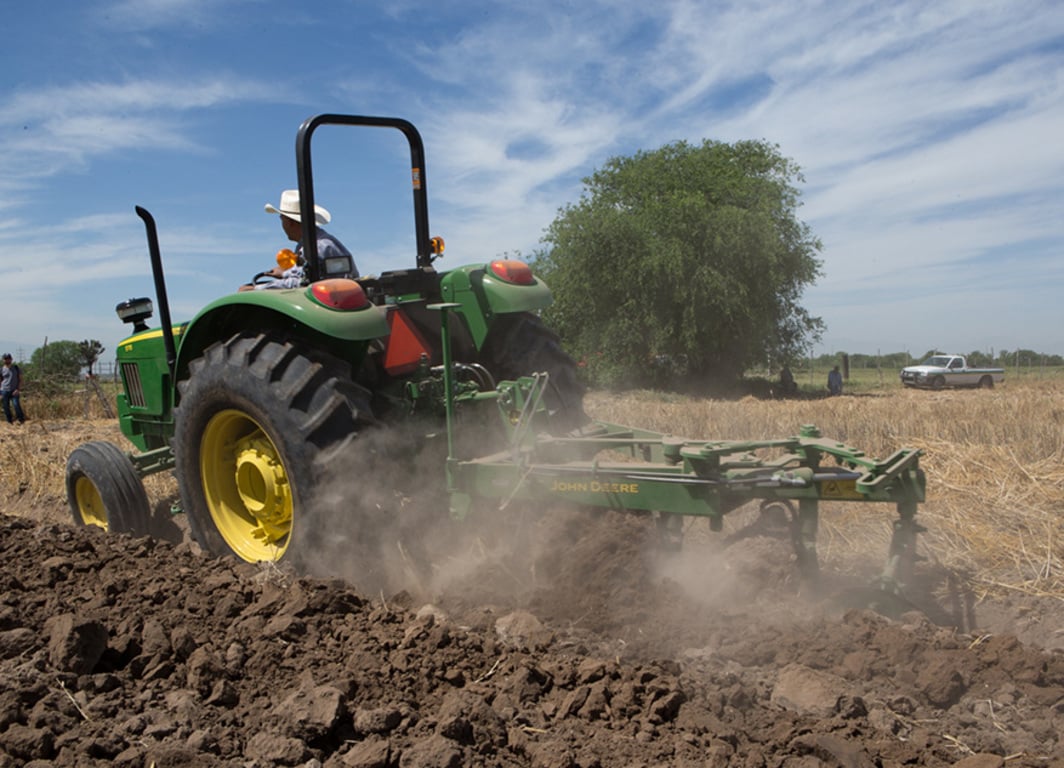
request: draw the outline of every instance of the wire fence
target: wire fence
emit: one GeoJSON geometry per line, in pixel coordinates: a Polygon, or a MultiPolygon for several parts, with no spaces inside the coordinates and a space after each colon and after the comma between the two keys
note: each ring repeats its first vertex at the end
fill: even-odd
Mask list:
{"type": "Polygon", "coordinates": [[[118,377],[118,366],[116,361],[98,361],[94,366],[94,374],[98,379],[108,381],[115,381],[118,377]]]}

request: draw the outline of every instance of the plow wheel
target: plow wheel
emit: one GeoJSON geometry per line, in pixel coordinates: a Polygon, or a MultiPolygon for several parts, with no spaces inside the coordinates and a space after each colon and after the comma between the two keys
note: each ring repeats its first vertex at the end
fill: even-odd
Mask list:
{"type": "Polygon", "coordinates": [[[751,522],[728,536],[724,542],[725,546],[746,538],[754,536],[767,536],[780,538],[795,537],[798,516],[796,508],[790,500],[784,499],[765,499],[760,504],[757,517],[751,522]]]}
{"type": "Polygon", "coordinates": [[[128,456],[113,444],[103,441],[94,441],[81,445],[73,451],[67,461],[65,482],[68,502],[75,524],[83,526],[93,525],[111,533],[130,533],[141,536],[147,533],[150,514],[150,505],[141,480],[128,456]]]}
{"type": "Polygon", "coordinates": [[[797,565],[803,582],[814,591],[818,588],[820,570],[816,544],[818,529],[818,515],[816,501],[799,500],[797,507],[790,499],[766,499],[761,502],[757,519],[749,525],[730,535],[725,541],[726,545],[751,536],[765,536],[791,540],[797,560],[797,565]]]}
{"type": "Polygon", "coordinates": [[[366,392],[349,381],[344,365],[326,356],[301,352],[295,345],[266,334],[239,334],[225,343],[212,345],[189,368],[189,377],[178,384],[182,400],[175,412],[175,471],[193,536],[207,552],[217,556],[232,555],[249,562],[286,561],[300,568],[313,558],[325,523],[315,526],[313,515],[346,448],[370,422],[366,392]]]}

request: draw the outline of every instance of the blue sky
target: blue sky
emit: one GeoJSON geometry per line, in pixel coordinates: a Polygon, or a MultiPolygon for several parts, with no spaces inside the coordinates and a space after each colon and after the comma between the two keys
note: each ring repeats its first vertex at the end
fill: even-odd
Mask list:
{"type": "MultiPolygon", "coordinates": [[[[126,330],[113,313],[116,302],[153,293],[144,234],[133,206],[146,206],[157,218],[174,319],[182,319],[274,263],[275,252],[287,244],[276,218],[262,209],[295,183],[294,134],[305,117],[324,112],[398,116],[415,122],[425,139],[431,231],[448,242],[441,268],[533,251],[559,208],[580,198],[581,181],[609,158],[678,141],[767,139],[804,169],[801,216],[823,241],[824,276],[804,294],[804,306],[828,324],[819,352],[967,351],[1025,348],[1064,354],[1064,2],[710,2],[444,2],[337,0],[297,3],[268,0],[55,0],[50,3],[6,3],[0,63],[0,249],[3,267],[0,345],[24,357],[47,340],[98,338],[109,360],[126,330]]],[[[324,128],[315,137],[316,199],[334,214],[329,229],[351,248],[363,274],[413,265],[411,200],[405,140],[393,130],[324,128]]]]}

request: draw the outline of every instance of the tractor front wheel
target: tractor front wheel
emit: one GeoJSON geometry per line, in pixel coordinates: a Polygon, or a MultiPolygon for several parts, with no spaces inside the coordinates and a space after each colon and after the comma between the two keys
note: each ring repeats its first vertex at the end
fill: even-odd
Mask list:
{"type": "Polygon", "coordinates": [[[367,393],[351,381],[344,364],[326,355],[301,351],[294,344],[269,334],[245,333],[213,345],[189,365],[189,376],[178,384],[181,402],[175,411],[175,472],[193,537],[213,556],[232,555],[249,562],[284,560],[302,568],[313,558],[322,527],[315,527],[313,517],[334,469],[333,462],[371,421],[367,393]]]}
{"type": "Polygon", "coordinates": [[[150,515],[150,505],[141,479],[128,456],[113,444],[105,441],[92,441],[79,446],[72,452],[67,461],[65,482],[68,502],[75,524],[81,526],[93,525],[112,533],[147,534],[150,515]]]}

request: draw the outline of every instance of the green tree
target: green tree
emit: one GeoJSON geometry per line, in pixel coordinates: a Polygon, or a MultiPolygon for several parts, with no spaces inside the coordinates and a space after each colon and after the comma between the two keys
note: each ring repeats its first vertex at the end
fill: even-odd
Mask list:
{"type": "Polygon", "coordinates": [[[98,340],[84,340],[78,343],[79,351],[81,355],[82,363],[88,370],[88,374],[91,378],[93,371],[93,367],[98,360],[105,348],[98,340]]]}
{"type": "Polygon", "coordinates": [[[663,386],[689,388],[737,379],[748,366],[767,359],[782,360],[799,358],[822,333],[822,320],[810,316],[798,303],[802,290],[820,274],[819,241],[796,216],[800,196],[793,183],[802,180],[799,168],[765,141],[745,141],[729,144],[706,140],[699,147],[680,142],[634,156],[613,158],[586,180],[581,201],[563,208],[542,239],[546,247],[535,255],[531,265],[555,290],[555,303],[546,313],[546,320],[559,331],[570,351],[585,363],[593,383],[602,386],[663,386]]]}
{"type": "Polygon", "coordinates": [[[76,379],[84,365],[84,361],[80,346],[76,341],[60,340],[48,344],[35,350],[32,354],[30,363],[33,376],[38,379],[76,379]]]}

